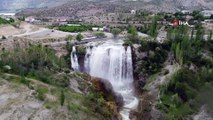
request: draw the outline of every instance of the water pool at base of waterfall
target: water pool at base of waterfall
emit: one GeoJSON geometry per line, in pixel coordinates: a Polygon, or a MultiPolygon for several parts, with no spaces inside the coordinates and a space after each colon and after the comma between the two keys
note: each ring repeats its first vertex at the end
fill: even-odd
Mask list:
{"type": "MultiPolygon", "coordinates": [[[[121,40],[110,40],[100,44],[92,43],[87,44],[86,53],[84,57],[83,71],[81,72],[86,72],[92,76],[102,78],[109,81],[112,85],[113,89],[116,93],[121,95],[123,97],[124,105],[120,111],[123,120],[130,120],[129,117],[130,111],[136,109],[138,105],[138,100],[134,93],[133,78],[132,52],[130,46],[126,47],[123,46],[123,41],[121,40]]],[[[72,68],[77,71],[80,71],[80,66],[78,62],[78,55],[76,54],[76,50],[75,46],[73,46],[73,50],[71,54],[71,60],[72,68]]]]}

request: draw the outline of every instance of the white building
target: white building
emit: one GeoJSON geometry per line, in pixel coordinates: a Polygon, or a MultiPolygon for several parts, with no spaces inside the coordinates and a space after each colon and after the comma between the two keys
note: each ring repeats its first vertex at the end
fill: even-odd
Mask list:
{"type": "Polygon", "coordinates": [[[82,25],[78,24],[67,24],[67,26],[69,26],[80,27],[82,25]]]}
{"type": "Polygon", "coordinates": [[[99,31],[104,31],[104,28],[99,28],[99,31]]]}
{"type": "Polygon", "coordinates": [[[92,30],[94,31],[98,31],[100,29],[97,27],[93,27],[92,30]]]}
{"type": "Polygon", "coordinates": [[[211,17],[209,16],[213,15],[213,10],[205,10],[200,13],[205,17],[211,17]]]}
{"type": "Polygon", "coordinates": [[[189,14],[192,13],[188,10],[182,10],[181,13],[185,14],[189,14]]]}
{"type": "Polygon", "coordinates": [[[94,27],[93,26],[92,31],[104,31],[104,28],[100,27],[94,27]]]}
{"type": "Polygon", "coordinates": [[[136,11],[135,10],[131,10],[131,14],[136,14],[136,11]]]}
{"type": "Polygon", "coordinates": [[[26,17],[25,20],[25,22],[31,22],[31,23],[35,21],[35,18],[32,16],[28,17],[26,17]]]}

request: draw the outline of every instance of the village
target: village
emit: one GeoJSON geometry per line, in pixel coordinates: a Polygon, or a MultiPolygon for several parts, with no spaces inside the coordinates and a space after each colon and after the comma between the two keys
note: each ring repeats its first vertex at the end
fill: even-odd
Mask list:
{"type": "Polygon", "coordinates": [[[75,19],[66,16],[58,17],[47,17],[25,16],[18,16],[13,13],[4,13],[0,14],[1,19],[5,19],[7,21],[14,20],[14,22],[7,25],[1,25],[0,30],[0,35],[2,39],[11,39],[14,37],[19,37],[33,39],[58,39],[62,38],[67,40],[68,39],[73,39],[78,41],[99,38],[106,38],[123,37],[127,36],[128,32],[128,28],[131,26],[135,27],[138,32],[138,35],[142,37],[153,37],[160,42],[166,39],[168,30],[168,28],[173,27],[177,27],[181,25],[187,25],[191,30],[195,29],[196,25],[200,24],[204,27],[205,31],[204,39],[207,39],[212,30],[213,26],[213,10],[196,11],[192,11],[184,10],[178,12],[172,13],[164,13],[166,12],[155,13],[139,10],[132,10],[127,13],[110,13],[75,19]],[[153,25],[156,30],[156,35],[151,35],[149,32],[153,25]]]}
{"type": "Polygon", "coordinates": [[[208,23],[212,23],[212,20],[213,10],[193,11],[184,10],[174,13],[166,13],[162,12],[158,13],[152,13],[147,11],[137,10],[139,11],[133,10],[132,10],[128,12],[130,13],[119,13],[121,12],[115,13],[108,13],[101,15],[95,15],[88,17],[77,18],[73,18],[65,16],[59,17],[51,17],[39,18],[35,16],[29,16],[25,17],[25,21],[31,23],[41,25],[70,25],[70,23],[89,24],[96,26],[103,26],[120,27],[124,27],[130,25],[130,24],[137,27],[142,27],[146,25],[144,24],[148,24],[151,23],[150,19],[152,16],[156,16],[160,18],[158,18],[158,23],[162,23],[165,25],[167,25],[173,21],[171,20],[178,19],[185,22],[196,23],[199,19],[203,24],[208,23]]]}

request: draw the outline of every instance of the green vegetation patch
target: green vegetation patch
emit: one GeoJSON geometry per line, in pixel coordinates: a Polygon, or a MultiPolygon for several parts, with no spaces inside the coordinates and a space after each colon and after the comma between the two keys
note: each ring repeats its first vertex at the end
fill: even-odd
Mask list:
{"type": "Polygon", "coordinates": [[[156,73],[160,71],[163,66],[163,64],[166,60],[168,56],[169,45],[168,44],[170,43],[164,43],[162,44],[155,41],[150,41],[142,40],[141,43],[141,45],[139,49],[139,52],[143,52],[147,54],[145,58],[144,56],[140,61],[141,61],[141,65],[140,65],[139,69],[142,74],[146,74],[151,75],[156,73]]]}
{"type": "Polygon", "coordinates": [[[157,107],[161,110],[166,113],[166,119],[169,120],[180,120],[188,118],[192,114],[198,111],[201,106],[205,104],[207,104],[207,106],[212,106],[211,102],[207,100],[203,100],[201,97],[208,95],[210,95],[207,97],[211,100],[213,96],[208,93],[208,89],[206,88],[212,88],[213,86],[213,73],[211,69],[205,68],[202,69],[197,72],[194,72],[186,68],[182,68],[175,74],[171,78],[169,83],[161,87],[161,95],[159,103],[157,107]],[[208,84],[208,87],[206,87],[206,84],[208,84]]]}
{"type": "Polygon", "coordinates": [[[66,32],[82,32],[87,31],[93,29],[91,28],[93,27],[84,25],[78,26],[73,26],[63,25],[65,26],[61,26],[57,27],[58,30],[66,32]]]}
{"type": "MultiPolygon", "coordinates": [[[[63,79],[61,80],[54,76],[52,76],[58,72],[56,71],[62,71],[62,68],[66,68],[66,64],[64,59],[56,56],[54,51],[53,50],[48,48],[41,45],[33,45],[28,48],[17,48],[16,50],[12,51],[3,51],[1,54],[0,67],[3,72],[7,72],[23,76],[26,76],[40,80],[43,82],[54,85],[67,87],[69,83],[67,79],[63,79]],[[5,70],[4,67],[6,65],[11,67],[11,69],[9,70],[5,70]]],[[[25,82],[27,81],[23,81],[21,82],[25,82]]]]}
{"type": "Polygon", "coordinates": [[[0,25],[3,24],[10,24],[15,22],[15,20],[11,18],[8,19],[10,20],[7,20],[3,18],[0,17],[0,25]]]}
{"type": "Polygon", "coordinates": [[[86,53],[86,46],[82,45],[78,45],[80,46],[76,46],[76,51],[78,55],[85,55],[86,53]]]}

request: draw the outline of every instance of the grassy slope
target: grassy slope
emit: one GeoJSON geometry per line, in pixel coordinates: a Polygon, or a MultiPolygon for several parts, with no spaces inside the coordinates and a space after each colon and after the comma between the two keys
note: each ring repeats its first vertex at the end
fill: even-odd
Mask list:
{"type": "MultiPolygon", "coordinates": [[[[58,58],[53,50],[45,47],[41,45],[33,45],[28,48],[18,48],[14,51],[2,51],[1,55],[0,66],[0,73],[2,73],[0,76],[7,80],[10,83],[16,84],[18,90],[23,85],[29,92],[30,90],[34,91],[33,98],[38,101],[42,102],[42,108],[45,108],[45,110],[50,112],[50,116],[54,116],[49,120],[56,119],[67,119],[80,120],[89,119],[94,120],[99,119],[108,120],[112,115],[112,113],[107,105],[107,101],[106,100],[101,92],[96,90],[95,86],[92,85],[90,81],[90,76],[74,72],[69,69],[65,62],[64,58],[58,58]],[[76,83],[78,88],[82,93],[76,92],[70,88],[70,85],[74,85],[76,83]]],[[[12,103],[8,109],[9,109],[15,106],[12,103]]],[[[23,110],[23,115],[28,112],[23,110]]],[[[37,114],[36,110],[32,115],[37,114]]],[[[16,94],[22,94],[17,92],[16,94]]],[[[27,105],[23,103],[23,106],[27,105]]],[[[1,109],[4,111],[6,109],[1,109]]],[[[7,114],[8,112],[4,113],[7,114]]],[[[16,99],[19,100],[19,98],[16,99]]],[[[26,117],[29,118],[29,116],[26,117]]]]}
{"type": "MultiPolygon", "coordinates": [[[[34,119],[36,115],[36,114],[40,109],[45,110],[52,111],[48,114],[53,116],[53,118],[60,119],[70,119],[77,120],[75,119],[85,120],[108,119],[97,113],[96,113],[91,109],[93,108],[88,108],[88,106],[85,102],[87,98],[84,94],[80,94],[76,92],[69,88],[65,88],[65,89],[55,86],[47,84],[44,83],[34,79],[28,78],[24,78],[20,76],[11,74],[7,74],[3,73],[0,76],[0,81],[1,85],[11,86],[10,87],[10,89],[14,92],[11,92],[11,94],[15,92],[16,91],[24,91],[22,90],[28,91],[32,90],[33,92],[35,89],[35,94],[33,94],[33,101],[39,100],[42,104],[43,105],[32,113],[30,114],[35,114],[35,116],[31,115],[32,119],[34,119]],[[65,98],[63,107],[62,105],[61,107],[61,93],[62,89],[64,92],[65,98]]],[[[19,99],[19,97],[13,99],[14,101],[18,101],[21,97],[21,95],[19,99]]],[[[10,109],[10,107],[14,107],[15,103],[10,105],[7,109],[10,109]]],[[[26,99],[25,101],[26,103],[30,101],[31,100],[26,99]]],[[[30,97],[30,95],[26,95],[26,97],[30,97]]],[[[8,114],[9,112],[11,110],[8,110],[8,114]]],[[[21,109],[22,111],[22,108],[18,108],[21,109]]],[[[28,114],[27,111],[26,114],[28,114]]]]}

